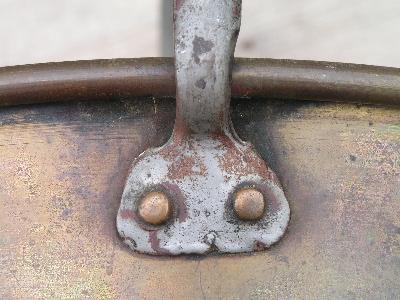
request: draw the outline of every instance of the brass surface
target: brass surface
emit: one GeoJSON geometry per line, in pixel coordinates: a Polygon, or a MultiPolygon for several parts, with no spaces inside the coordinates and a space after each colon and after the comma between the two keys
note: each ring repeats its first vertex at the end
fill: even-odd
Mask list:
{"type": "Polygon", "coordinates": [[[236,193],[234,203],[234,208],[236,213],[240,219],[245,220],[256,220],[262,217],[265,207],[265,203],[263,194],[257,190],[252,188],[244,188],[236,193]]]}
{"type": "Polygon", "coordinates": [[[115,225],[115,219],[125,181],[133,159],[149,147],[163,144],[172,131],[174,116],[174,100],[158,100],[146,101],[133,99],[113,102],[53,104],[2,108],[0,112],[0,260],[0,299],[11,299],[227,299],[398,299],[400,294],[400,162],[400,110],[395,108],[341,104],[263,100],[241,101],[233,103],[233,121],[240,136],[254,143],[257,149],[278,173],[292,210],[288,231],[281,241],[268,250],[249,255],[227,255],[202,258],[189,256],[174,258],[157,258],[131,253],[119,239],[115,225]]]}
{"type": "MultiPolygon", "coordinates": [[[[175,96],[176,89],[173,58],[133,58],[131,59],[112,59],[64,62],[4,67],[0,68],[0,106],[12,106],[21,104],[66,101],[92,101],[153,96],[158,97],[175,96]]],[[[357,103],[384,104],[400,106],[400,69],[396,68],[344,63],[260,58],[235,58],[232,71],[232,96],[241,97],[251,100],[255,97],[268,97],[285,100],[287,99],[357,103]]]]}
{"type": "Polygon", "coordinates": [[[138,209],[140,217],[146,222],[153,225],[159,225],[167,221],[171,213],[171,207],[170,202],[167,196],[160,192],[151,192],[147,194],[142,199],[138,209]]]}

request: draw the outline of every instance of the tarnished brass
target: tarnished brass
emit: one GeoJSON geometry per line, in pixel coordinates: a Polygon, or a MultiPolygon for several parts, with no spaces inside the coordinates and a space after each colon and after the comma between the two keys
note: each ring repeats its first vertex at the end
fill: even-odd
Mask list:
{"type": "MultiPolygon", "coordinates": [[[[133,58],[129,59],[112,59],[47,63],[33,65],[13,66],[0,68],[0,106],[61,101],[94,101],[145,96],[163,97],[175,95],[176,90],[173,58],[133,58]]],[[[243,97],[250,101],[256,97],[271,97],[284,100],[294,100],[333,101],[337,102],[400,105],[400,69],[396,68],[333,62],[289,60],[262,58],[235,58],[232,73],[232,96],[243,97]]]]}
{"type": "Polygon", "coordinates": [[[142,200],[138,208],[140,217],[146,222],[153,225],[159,225],[166,222],[171,214],[171,208],[170,201],[167,196],[163,193],[159,192],[151,192],[146,194],[142,200]]]}
{"type": "MultiPolygon", "coordinates": [[[[399,105],[400,101],[400,69],[333,63],[262,59],[237,59],[233,67],[232,96],[261,97],[235,101],[232,106],[232,121],[240,137],[251,142],[280,178],[292,210],[290,226],[282,240],[268,251],[230,256],[211,255],[205,258],[194,256],[164,259],[129,252],[115,230],[115,217],[132,159],[148,148],[163,145],[171,134],[175,115],[174,100],[165,96],[173,96],[175,89],[172,58],[87,61],[0,68],[0,106],[32,103],[70,101],[69,105],[60,103],[1,108],[0,116],[0,299],[301,299],[399,299],[400,292],[400,109],[381,104],[399,105]],[[360,105],[291,101],[304,100],[370,103],[374,105],[360,105]],[[89,103],[75,101],[100,101],[89,103]]],[[[143,205],[141,216],[154,223],[164,218],[168,209],[164,198],[158,195],[164,213],[153,214],[143,205]]],[[[150,229],[148,238],[152,248],[160,246],[150,229]]],[[[238,208],[245,208],[246,198],[238,192],[238,208]]],[[[125,211],[126,218],[135,218],[131,211],[125,211]]],[[[254,249],[263,249],[265,245],[256,242],[254,249]]],[[[271,206],[266,196],[264,211],[271,206]]],[[[227,205],[227,211],[236,209],[231,205],[227,205]]],[[[134,246],[135,240],[124,240],[134,246]]]]}
{"type": "Polygon", "coordinates": [[[244,188],[237,192],[235,196],[234,204],[234,208],[236,213],[240,219],[245,220],[257,220],[262,217],[265,209],[265,202],[263,194],[259,191],[253,188],[244,188]]]}
{"type": "Polygon", "coordinates": [[[0,168],[0,255],[2,267],[0,273],[0,299],[48,298],[53,299],[219,299],[344,299],[348,298],[395,299],[399,297],[400,242],[400,109],[391,107],[273,100],[269,99],[232,101],[232,118],[239,135],[244,139],[253,142],[259,152],[274,168],[280,177],[292,210],[290,225],[283,239],[269,250],[248,255],[167,258],[152,258],[130,252],[120,239],[115,229],[115,218],[131,160],[150,146],[162,145],[171,135],[175,111],[173,99],[133,99],[87,103],[51,104],[1,108],[0,113],[0,168]]]}

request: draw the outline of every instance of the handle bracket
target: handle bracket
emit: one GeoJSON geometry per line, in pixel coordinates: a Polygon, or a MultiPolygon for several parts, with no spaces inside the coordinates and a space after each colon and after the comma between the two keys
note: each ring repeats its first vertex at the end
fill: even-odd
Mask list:
{"type": "Polygon", "coordinates": [[[133,250],[154,255],[203,254],[212,251],[228,253],[246,252],[263,249],[278,241],[283,234],[289,221],[289,206],[277,177],[256,152],[251,144],[240,141],[231,124],[229,112],[231,77],[231,69],[236,41],[240,26],[241,0],[174,0],[175,61],[177,96],[176,121],[171,139],[161,148],[147,150],[135,160],[124,190],[117,218],[117,227],[120,235],[133,250]]]}

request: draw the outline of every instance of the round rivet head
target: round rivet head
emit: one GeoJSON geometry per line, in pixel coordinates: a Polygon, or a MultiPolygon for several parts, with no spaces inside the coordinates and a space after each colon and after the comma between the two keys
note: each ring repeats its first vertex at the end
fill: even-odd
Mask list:
{"type": "Polygon", "coordinates": [[[151,192],[145,195],[140,204],[138,210],[140,217],[146,222],[153,225],[158,225],[162,224],[167,221],[170,216],[171,212],[171,206],[170,201],[166,195],[160,192],[151,192]]]}
{"type": "Polygon", "coordinates": [[[241,220],[250,221],[259,220],[263,216],[265,209],[266,204],[262,193],[257,190],[253,188],[244,188],[236,193],[234,201],[234,208],[236,213],[241,220]]]}

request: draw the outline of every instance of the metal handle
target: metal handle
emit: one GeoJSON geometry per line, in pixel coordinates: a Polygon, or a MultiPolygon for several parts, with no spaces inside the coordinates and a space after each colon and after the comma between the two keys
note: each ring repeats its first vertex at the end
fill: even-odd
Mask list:
{"type": "Polygon", "coordinates": [[[258,155],[251,144],[242,142],[234,133],[229,116],[231,69],[233,54],[240,23],[240,0],[175,0],[175,62],[177,85],[177,107],[175,128],[171,140],[160,148],[147,150],[135,160],[123,194],[117,218],[117,228],[122,238],[132,249],[153,255],[205,254],[213,250],[226,253],[244,252],[266,248],[273,244],[283,235],[289,220],[289,206],[279,182],[274,173],[258,155]]]}
{"type": "Polygon", "coordinates": [[[231,94],[231,71],[235,46],[240,27],[241,0],[226,0],[222,1],[208,0],[175,0],[174,16],[175,38],[175,60],[177,96],[177,127],[183,126],[193,133],[212,133],[226,131],[229,125],[229,106],[231,94]]]}

